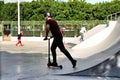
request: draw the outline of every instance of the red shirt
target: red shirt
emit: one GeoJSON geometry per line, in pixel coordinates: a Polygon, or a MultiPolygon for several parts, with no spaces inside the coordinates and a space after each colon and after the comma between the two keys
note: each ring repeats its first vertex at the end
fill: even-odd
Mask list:
{"type": "Polygon", "coordinates": [[[53,19],[49,19],[46,21],[47,22],[45,23],[50,25],[50,30],[54,38],[61,38],[62,36],[60,29],[57,22],[53,19]]]}

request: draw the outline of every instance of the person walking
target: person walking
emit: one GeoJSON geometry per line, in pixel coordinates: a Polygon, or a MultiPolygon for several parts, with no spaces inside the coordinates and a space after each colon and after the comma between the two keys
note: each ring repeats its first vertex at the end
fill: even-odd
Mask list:
{"type": "Polygon", "coordinates": [[[66,57],[70,60],[73,66],[74,69],[76,67],[76,63],[77,61],[73,59],[69,52],[67,50],[64,46],[63,41],[63,36],[61,32],[57,22],[55,22],[57,21],[52,18],[51,17],[51,13],[50,12],[46,12],[45,14],[44,12],[44,16],[46,21],[46,35],[44,39],[45,40],[49,39],[48,38],[49,31],[51,31],[53,37],[53,41],[51,46],[51,50],[53,58],[53,63],[52,61],[51,66],[58,66],[56,56],[56,48],[58,47],[61,51],[62,52],[63,52],[66,57]]]}
{"type": "Polygon", "coordinates": [[[18,41],[16,44],[17,47],[20,43],[20,46],[24,46],[23,45],[21,41],[21,36],[23,35],[23,31],[20,31],[20,34],[18,34],[18,39],[17,37],[18,41]]]}

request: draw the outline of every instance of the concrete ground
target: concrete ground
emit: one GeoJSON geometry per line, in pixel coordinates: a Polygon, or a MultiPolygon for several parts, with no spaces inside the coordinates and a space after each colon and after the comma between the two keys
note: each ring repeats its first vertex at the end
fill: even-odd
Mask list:
{"type": "MultiPolygon", "coordinates": [[[[51,74],[54,73],[58,70],[61,70],[59,69],[49,69],[47,66],[47,57],[48,49],[47,51],[48,46],[47,45],[47,41],[36,41],[38,42],[32,41],[23,42],[24,46],[18,46],[20,47],[15,46],[16,42],[17,41],[11,41],[9,42],[0,42],[0,62],[0,72],[1,80],[120,80],[116,78],[102,77],[82,76],[77,76],[61,75],[55,75],[51,74]]],[[[57,50],[58,54],[59,55],[57,56],[62,55],[59,50],[57,50]]],[[[69,49],[66,44],[64,45],[67,47],[68,51],[69,49]]]]}

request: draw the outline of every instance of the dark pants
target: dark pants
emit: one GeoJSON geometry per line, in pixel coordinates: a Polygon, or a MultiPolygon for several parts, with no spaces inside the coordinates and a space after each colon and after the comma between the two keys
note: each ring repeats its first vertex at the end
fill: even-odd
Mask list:
{"type": "Polygon", "coordinates": [[[62,52],[63,52],[66,57],[72,62],[73,60],[72,56],[70,54],[65,48],[62,40],[64,38],[54,38],[53,41],[51,48],[53,58],[53,62],[56,63],[57,63],[56,56],[56,48],[58,47],[61,51],[62,52]]]}

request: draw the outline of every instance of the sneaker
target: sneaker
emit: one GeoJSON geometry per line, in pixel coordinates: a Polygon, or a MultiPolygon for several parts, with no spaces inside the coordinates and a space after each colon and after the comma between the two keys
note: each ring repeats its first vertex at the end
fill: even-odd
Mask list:
{"type": "Polygon", "coordinates": [[[76,66],[77,61],[75,60],[72,61],[73,67],[74,69],[76,66]]]}
{"type": "Polygon", "coordinates": [[[15,45],[18,46],[18,44],[15,45]]]}
{"type": "Polygon", "coordinates": [[[56,63],[51,63],[51,66],[58,66],[58,64],[56,63]]]}

